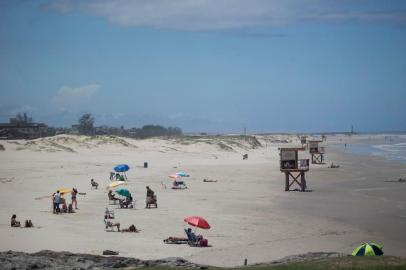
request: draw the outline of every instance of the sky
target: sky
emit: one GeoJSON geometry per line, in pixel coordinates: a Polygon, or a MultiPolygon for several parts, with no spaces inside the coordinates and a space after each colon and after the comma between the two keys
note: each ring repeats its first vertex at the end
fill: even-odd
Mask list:
{"type": "Polygon", "coordinates": [[[180,127],[186,132],[242,133],[245,127],[248,133],[261,132],[322,132],[349,131],[352,124],[359,132],[406,131],[406,1],[396,0],[180,0],[123,0],[119,1],[95,0],[62,0],[56,1],[0,0],[0,122],[6,122],[18,113],[26,112],[37,122],[44,122],[52,126],[65,127],[75,124],[83,113],[91,113],[95,118],[95,125],[123,126],[128,128],[151,124],[180,127]]]}

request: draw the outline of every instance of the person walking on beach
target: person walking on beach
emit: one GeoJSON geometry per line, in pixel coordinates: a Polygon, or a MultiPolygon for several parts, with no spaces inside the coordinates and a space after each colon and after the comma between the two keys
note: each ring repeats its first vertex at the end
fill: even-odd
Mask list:
{"type": "Polygon", "coordinates": [[[77,201],[76,196],[77,198],[78,190],[76,188],[72,188],[71,194],[72,206],[74,205],[76,210],[77,208],[78,210],[77,205],[77,201]]]}
{"type": "Polygon", "coordinates": [[[57,190],[57,192],[53,194],[53,211],[54,215],[56,212],[56,214],[60,212],[59,203],[60,205],[61,198],[59,190],[57,190]]]}

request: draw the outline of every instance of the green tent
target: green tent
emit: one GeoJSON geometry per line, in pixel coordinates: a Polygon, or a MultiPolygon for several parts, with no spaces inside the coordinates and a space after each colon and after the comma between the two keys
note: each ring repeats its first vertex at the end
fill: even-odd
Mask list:
{"type": "Polygon", "coordinates": [[[365,243],[355,248],[352,254],[352,256],[379,256],[383,255],[383,250],[382,252],[383,247],[381,245],[374,243],[365,243]]]}

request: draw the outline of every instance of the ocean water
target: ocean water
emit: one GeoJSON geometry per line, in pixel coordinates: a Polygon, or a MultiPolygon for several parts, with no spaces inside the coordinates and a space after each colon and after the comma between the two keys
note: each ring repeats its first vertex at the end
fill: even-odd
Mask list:
{"type": "Polygon", "coordinates": [[[382,140],[368,140],[352,143],[348,143],[346,150],[343,144],[333,146],[342,151],[349,152],[358,155],[375,156],[384,158],[388,160],[401,162],[406,163],[406,136],[388,136],[386,137],[382,137],[382,140]]]}

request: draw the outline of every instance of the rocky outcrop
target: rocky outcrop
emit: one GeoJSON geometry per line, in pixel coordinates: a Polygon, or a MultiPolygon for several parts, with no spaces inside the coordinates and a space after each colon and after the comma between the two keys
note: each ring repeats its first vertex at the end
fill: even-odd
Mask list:
{"type": "Polygon", "coordinates": [[[205,269],[208,267],[195,264],[187,261],[182,258],[175,257],[156,260],[142,260],[134,258],[130,258],[115,256],[104,256],[85,254],[76,254],[68,252],[56,252],[48,250],[44,250],[36,253],[29,253],[10,251],[4,252],[0,252],[0,268],[9,270],[16,269],[52,269],[65,270],[76,269],[80,270],[95,269],[117,269],[131,267],[151,267],[162,266],[186,268],[205,269]]]}

